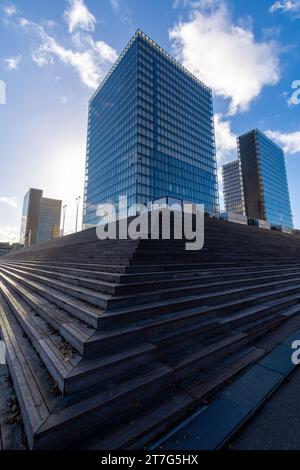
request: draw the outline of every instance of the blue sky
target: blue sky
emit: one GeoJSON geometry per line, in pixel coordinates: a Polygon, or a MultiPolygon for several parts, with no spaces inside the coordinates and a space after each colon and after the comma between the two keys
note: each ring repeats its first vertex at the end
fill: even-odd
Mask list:
{"type": "Polygon", "coordinates": [[[75,223],[75,198],[83,192],[88,99],[137,28],[141,28],[157,42],[181,61],[195,74],[214,90],[217,151],[219,165],[236,158],[236,136],[256,127],[266,132],[285,149],[290,192],[295,225],[300,227],[300,198],[298,191],[300,176],[300,107],[292,98],[292,83],[300,79],[300,0],[54,0],[48,1],[28,0],[0,1],[0,80],[6,84],[6,105],[0,105],[0,240],[18,241],[23,197],[29,187],[43,188],[47,197],[61,198],[68,205],[66,225],[68,232],[73,232],[75,223]]]}

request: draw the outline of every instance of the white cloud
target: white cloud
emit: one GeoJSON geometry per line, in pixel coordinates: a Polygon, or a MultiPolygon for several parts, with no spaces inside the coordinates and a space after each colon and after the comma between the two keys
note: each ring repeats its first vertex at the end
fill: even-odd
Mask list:
{"type": "Polygon", "coordinates": [[[233,160],[237,159],[237,149],[236,136],[233,132],[231,128],[231,122],[223,120],[223,114],[215,114],[214,118],[215,126],[216,150],[217,160],[218,180],[219,188],[220,206],[222,210],[224,209],[223,188],[222,170],[222,166],[227,163],[233,160]]]}
{"type": "Polygon", "coordinates": [[[216,1],[206,0],[194,3],[197,7],[190,11],[189,19],[185,22],[181,21],[172,28],[169,33],[176,55],[190,71],[206,84],[214,90],[217,95],[230,100],[230,114],[248,110],[253,100],[259,96],[264,86],[269,85],[274,85],[280,80],[279,54],[277,44],[271,41],[257,41],[252,30],[249,25],[234,24],[226,4],[222,0],[216,1]]]}
{"type": "Polygon", "coordinates": [[[70,101],[68,97],[66,96],[61,96],[59,100],[60,100],[61,104],[65,105],[66,104],[70,101]]]}
{"type": "Polygon", "coordinates": [[[20,61],[22,57],[21,55],[17,56],[16,56],[4,59],[5,68],[10,71],[13,71],[18,69],[20,61]]]}
{"type": "Polygon", "coordinates": [[[269,130],[267,132],[266,130],[266,135],[273,140],[279,145],[280,145],[287,154],[293,154],[300,153],[300,131],[291,132],[289,133],[284,133],[279,131],[275,131],[269,130]]]}
{"type": "Polygon", "coordinates": [[[110,0],[111,6],[114,12],[117,13],[120,11],[120,0],[110,0]]]}
{"type": "Polygon", "coordinates": [[[293,18],[300,18],[300,0],[281,0],[277,1],[271,6],[270,11],[272,13],[278,12],[291,14],[293,18]]]}
{"type": "MultiPolygon", "coordinates": [[[[223,116],[220,114],[215,114],[214,118],[215,124],[216,145],[218,165],[220,166],[237,158],[237,145],[236,140],[238,136],[231,130],[231,121],[223,120],[223,116]]],[[[290,132],[286,132],[274,131],[270,129],[264,132],[268,137],[278,144],[288,154],[293,154],[300,153],[300,131],[290,132]]]]}
{"type": "Polygon", "coordinates": [[[220,114],[215,114],[214,118],[215,126],[215,131],[216,145],[218,166],[220,167],[226,163],[232,160],[237,158],[237,147],[236,136],[231,129],[231,121],[223,121],[223,116],[220,114]]]}
{"type": "Polygon", "coordinates": [[[112,63],[116,61],[118,56],[116,52],[113,48],[103,41],[96,41],[90,36],[92,35],[85,35],[83,39],[83,45],[89,46],[94,52],[95,54],[101,61],[106,62],[106,61],[112,63]]]}
{"type": "Polygon", "coordinates": [[[94,41],[90,34],[81,34],[80,39],[77,43],[76,49],[67,48],[60,44],[54,37],[49,35],[42,26],[22,18],[18,22],[25,30],[36,35],[39,42],[38,47],[32,52],[32,58],[38,66],[43,67],[57,59],[63,63],[72,67],[78,74],[83,84],[92,89],[97,88],[106,71],[106,66],[111,64],[117,59],[117,55],[116,51],[103,41],[94,41]]]}
{"type": "Polygon", "coordinates": [[[0,242],[9,242],[13,243],[15,242],[19,242],[20,238],[20,231],[19,227],[2,226],[4,227],[0,227],[0,242]]]}
{"type": "Polygon", "coordinates": [[[3,9],[5,14],[10,17],[11,16],[15,15],[17,12],[16,6],[14,4],[10,3],[9,3],[5,5],[4,4],[3,9]]]}
{"type": "Polygon", "coordinates": [[[89,11],[83,0],[68,0],[69,4],[68,8],[65,12],[64,17],[68,25],[69,32],[72,33],[78,28],[88,31],[92,31],[95,29],[96,19],[94,15],[89,11]]]}
{"type": "Polygon", "coordinates": [[[224,1],[222,0],[173,0],[173,5],[172,3],[173,8],[183,7],[184,8],[188,8],[186,7],[193,8],[199,8],[203,10],[206,9],[210,9],[217,6],[224,1]]]}
{"type": "Polygon", "coordinates": [[[29,26],[30,25],[30,21],[28,19],[21,17],[23,18],[19,18],[18,20],[18,24],[23,27],[29,26]]]}
{"type": "Polygon", "coordinates": [[[124,23],[127,23],[132,24],[132,10],[130,10],[126,4],[126,2],[122,2],[122,0],[110,0],[111,7],[115,15],[117,15],[119,20],[120,20],[124,23]]]}
{"type": "Polygon", "coordinates": [[[0,196],[0,202],[1,204],[5,204],[9,206],[14,208],[18,208],[18,202],[16,197],[12,197],[0,196]]]}

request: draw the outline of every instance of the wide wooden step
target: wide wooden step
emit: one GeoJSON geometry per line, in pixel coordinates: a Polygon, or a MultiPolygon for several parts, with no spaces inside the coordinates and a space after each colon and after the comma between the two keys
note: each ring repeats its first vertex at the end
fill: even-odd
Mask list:
{"type": "Polygon", "coordinates": [[[56,383],[61,392],[64,393],[65,385],[65,379],[68,375],[78,364],[82,357],[76,350],[64,349],[65,344],[63,338],[50,329],[47,323],[35,314],[25,303],[21,298],[16,295],[0,280],[0,287],[3,297],[10,308],[25,334],[33,346],[56,383]]]}
{"type": "Polygon", "coordinates": [[[0,450],[7,451],[26,450],[27,446],[26,437],[23,431],[21,419],[22,418],[19,413],[19,407],[15,393],[13,389],[7,365],[0,363],[0,391],[1,389],[0,398],[0,450]]]}
{"type": "Polygon", "coordinates": [[[211,399],[214,394],[233,380],[241,372],[250,365],[256,362],[263,357],[266,353],[264,350],[253,346],[246,346],[237,351],[227,356],[216,363],[211,367],[206,368],[197,374],[181,381],[180,385],[183,390],[190,395],[199,403],[204,400],[211,399]]]}
{"type": "Polygon", "coordinates": [[[199,344],[197,342],[189,347],[184,349],[179,349],[176,353],[166,354],[162,353],[160,359],[174,369],[176,374],[176,379],[182,379],[206,367],[225,356],[237,350],[248,343],[247,335],[243,333],[236,333],[231,335],[221,335],[213,340],[209,340],[207,346],[204,342],[202,347],[199,348],[199,344]]]}
{"type": "Polygon", "coordinates": [[[98,272],[102,272],[114,275],[119,275],[124,273],[128,269],[124,266],[103,264],[97,263],[69,261],[68,262],[62,261],[54,261],[50,259],[42,260],[37,259],[31,260],[15,260],[11,259],[1,258],[0,260],[0,264],[5,263],[5,265],[9,265],[13,266],[21,263],[25,266],[38,266],[42,267],[45,265],[49,268],[58,269],[56,268],[67,270],[79,270],[88,271],[89,273],[93,271],[98,272]]]}
{"type": "MultiPolygon", "coordinates": [[[[240,292],[240,296],[235,296],[236,292],[228,296],[232,301],[226,301],[226,297],[219,296],[219,303],[212,301],[210,296],[206,296],[205,301],[203,296],[194,296],[161,302],[154,302],[149,305],[129,307],[108,312],[102,314],[99,322],[101,325],[120,324],[131,321],[140,324],[147,319],[152,322],[153,320],[162,318],[164,316],[171,318],[175,316],[203,315],[203,318],[208,316],[212,311],[217,315],[222,315],[229,314],[248,307],[261,303],[268,302],[288,296],[296,295],[300,293],[300,287],[297,282],[294,286],[286,287],[257,293],[253,293],[247,296],[240,292]]],[[[214,301],[214,294],[212,296],[214,301]]]]}
{"type": "Polygon", "coordinates": [[[190,408],[193,404],[193,400],[190,395],[182,391],[171,392],[167,391],[159,395],[155,401],[149,400],[141,405],[137,412],[133,409],[126,413],[122,414],[116,422],[112,422],[110,428],[104,432],[95,433],[92,437],[78,441],[78,448],[84,450],[98,450],[98,451],[110,449],[121,450],[143,449],[145,444],[149,442],[152,438],[169,429],[171,423],[175,423],[187,416],[190,408]]]}
{"type": "Polygon", "coordinates": [[[0,271],[9,274],[7,273],[17,274],[32,280],[38,283],[56,290],[60,292],[65,293],[75,298],[86,302],[96,307],[99,307],[103,309],[108,309],[108,302],[111,296],[103,293],[93,291],[93,290],[82,287],[79,288],[75,285],[70,284],[66,282],[61,281],[29,272],[13,267],[6,268],[0,267],[0,271]]]}
{"type": "Polygon", "coordinates": [[[58,399],[54,397],[51,392],[51,383],[47,379],[47,373],[43,366],[41,361],[29,342],[23,335],[23,331],[10,311],[3,298],[1,298],[0,311],[0,321],[2,337],[6,347],[6,355],[10,373],[20,406],[29,446],[32,447],[34,436],[44,421],[48,418],[58,399]]]}
{"type": "Polygon", "coordinates": [[[0,264],[5,267],[11,266],[39,273],[44,273],[51,277],[56,277],[60,278],[60,272],[64,276],[60,279],[68,279],[72,283],[76,283],[81,280],[85,282],[91,282],[90,287],[100,290],[106,288],[110,289],[115,288],[119,294],[124,290],[128,293],[132,290],[137,291],[151,291],[159,289],[170,288],[177,285],[181,281],[181,286],[188,285],[194,285],[199,282],[214,283],[226,281],[243,280],[251,278],[259,278],[263,279],[269,276],[276,279],[279,275],[284,277],[300,273],[300,266],[291,268],[290,264],[280,267],[280,274],[274,266],[254,268],[247,265],[242,267],[228,269],[217,268],[213,270],[202,269],[186,270],[164,271],[139,273],[135,274],[119,274],[102,271],[98,271],[79,268],[72,268],[55,264],[43,263],[8,261],[4,262],[3,259],[0,264]],[[99,288],[96,280],[105,281],[99,283],[99,288]]]}
{"type": "MultiPolygon", "coordinates": [[[[44,268],[40,268],[24,266],[20,264],[14,264],[13,268],[19,269],[21,273],[35,274],[39,276],[56,279],[67,283],[78,288],[85,287],[93,290],[97,292],[102,292],[106,294],[111,295],[115,293],[116,285],[114,283],[86,278],[80,276],[76,276],[68,274],[61,274],[56,270],[52,271],[44,268]]],[[[7,270],[12,269],[12,266],[6,265],[7,270]]],[[[2,262],[2,268],[4,265],[2,262]]]]}
{"type": "Polygon", "coordinates": [[[122,348],[116,353],[110,352],[99,354],[91,358],[86,357],[84,358],[75,350],[66,347],[64,339],[55,332],[49,330],[48,324],[40,319],[26,304],[20,297],[16,295],[0,282],[0,288],[5,299],[29,339],[55,381],[56,381],[61,392],[65,394],[87,388],[108,378],[125,372],[135,366],[141,365],[155,360],[156,356],[156,347],[149,343],[142,343],[141,340],[136,344],[128,344],[126,349],[122,348]]]}
{"type": "Polygon", "coordinates": [[[107,389],[102,385],[100,390],[87,393],[81,396],[77,394],[72,402],[71,398],[67,402],[63,402],[49,417],[39,429],[35,435],[35,439],[33,445],[34,449],[51,449],[66,446],[77,439],[79,435],[83,438],[84,436],[93,435],[97,430],[106,429],[110,425],[111,419],[117,415],[126,411],[140,403],[147,397],[153,397],[165,390],[173,380],[173,373],[171,369],[158,363],[142,368],[140,367],[134,371],[114,383],[110,380],[107,384],[107,389]]]}
{"type": "MultiPolygon", "coordinates": [[[[105,271],[109,271],[111,269],[117,269],[121,272],[131,272],[164,271],[168,271],[177,270],[178,268],[178,263],[174,263],[171,258],[167,264],[149,264],[142,266],[130,265],[126,267],[117,265],[107,264],[102,264],[96,261],[91,261],[89,260],[77,262],[73,259],[68,261],[58,260],[53,261],[51,258],[40,259],[38,256],[31,260],[24,259],[20,256],[14,258],[11,256],[1,256],[1,261],[12,264],[16,263],[37,264],[43,265],[44,264],[55,266],[61,266],[82,269],[101,270],[100,267],[103,266],[105,271]]],[[[220,262],[212,261],[202,262],[202,260],[197,263],[180,263],[179,267],[186,269],[184,270],[205,269],[213,269],[234,270],[242,267],[246,269],[256,269],[259,267],[300,267],[300,261],[296,259],[292,260],[277,259],[261,260],[255,259],[238,262],[234,261],[218,261],[220,262]]]]}
{"type": "MultiPolygon", "coordinates": [[[[130,294],[134,293],[135,298],[139,299],[142,293],[148,292],[152,291],[155,296],[160,293],[169,292],[172,297],[183,295],[192,295],[194,291],[198,294],[208,292],[218,292],[237,287],[241,288],[256,285],[259,280],[261,286],[271,283],[298,280],[300,275],[300,270],[292,270],[289,268],[288,272],[271,271],[266,273],[254,272],[251,277],[244,274],[242,280],[240,273],[230,277],[221,276],[216,279],[216,276],[196,276],[194,272],[193,277],[179,278],[167,281],[145,281],[141,283],[126,283],[118,284],[91,279],[87,277],[76,276],[68,274],[60,274],[55,270],[51,271],[39,268],[14,264],[13,268],[19,269],[16,271],[12,271],[23,275],[26,273],[41,276],[40,280],[42,283],[44,278],[52,278],[61,280],[79,288],[83,287],[95,291],[118,296],[122,295],[127,299],[130,294]]],[[[2,267],[6,266],[7,271],[11,271],[12,267],[2,263],[2,267]]],[[[39,280],[39,277],[33,278],[39,280]]]]}
{"type": "Polygon", "coordinates": [[[71,393],[86,389],[92,386],[130,371],[134,368],[140,367],[155,362],[157,355],[157,350],[156,346],[149,343],[139,343],[136,345],[132,344],[128,349],[122,349],[115,352],[104,353],[88,359],[84,358],[68,375],[65,379],[64,384],[64,389],[65,393],[71,393]]]}
{"type": "Polygon", "coordinates": [[[140,449],[150,443],[154,438],[167,431],[179,421],[187,417],[196,403],[200,403],[204,399],[209,398],[215,393],[231,381],[246,368],[257,361],[265,354],[264,350],[253,347],[245,347],[240,351],[229,356],[201,372],[193,375],[189,380],[181,381],[179,390],[175,392],[166,391],[153,404],[152,400],[142,406],[138,414],[133,412],[121,416],[118,422],[111,426],[111,431],[98,433],[92,438],[78,442],[79,448],[90,450],[106,450],[110,448],[121,450],[140,449]]]}
{"type": "MultiPolygon", "coordinates": [[[[1,332],[7,348],[9,366],[21,406],[30,447],[38,448],[43,441],[42,448],[52,448],[51,441],[53,437],[56,446],[59,442],[63,445],[70,440],[75,440],[79,433],[83,436],[94,432],[94,430],[105,426],[106,422],[113,412],[111,405],[117,406],[121,412],[128,410],[145,395],[146,389],[149,397],[168,387],[168,385],[172,380],[172,372],[168,367],[155,362],[150,366],[149,360],[142,368],[139,362],[141,351],[136,351],[137,364],[129,356],[127,362],[131,362],[131,367],[129,371],[123,371],[119,368],[118,375],[123,372],[122,378],[114,378],[110,375],[107,381],[90,389],[84,388],[84,392],[70,396],[69,400],[62,399],[58,392],[54,394],[55,383],[50,381],[38,355],[34,351],[4,299],[1,299],[1,332]],[[60,421],[64,430],[59,426],[60,421]],[[68,432],[64,433],[67,427],[68,432]]],[[[81,369],[81,374],[87,372],[81,369]]],[[[110,357],[111,363],[114,358],[110,357]]]]}
{"type": "Polygon", "coordinates": [[[242,295],[256,294],[260,292],[266,291],[271,288],[277,289],[281,287],[290,286],[300,286],[300,277],[296,276],[286,279],[279,276],[276,281],[269,278],[258,283],[256,277],[250,280],[231,282],[233,281],[213,284],[200,283],[189,287],[178,287],[173,289],[163,290],[158,290],[151,293],[146,293],[136,294],[131,296],[127,295],[117,297],[115,295],[110,301],[110,306],[109,310],[125,307],[128,305],[138,305],[178,298],[197,296],[199,303],[202,295],[203,304],[207,303],[211,304],[218,303],[222,300],[237,298],[242,295]]]}
{"type": "Polygon", "coordinates": [[[64,310],[57,307],[36,293],[27,288],[23,287],[20,283],[6,275],[2,274],[2,278],[6,284],[8,286],[17,294],[32,308],[34,312],[46,321],[50,325],[59,332],[62,337],[67,341],[83,355],[85,355],[85,344],[94,334],[96,330],[83,322],[79,321],[64,310]]]}
{"type": "Polygon", "coordinates": [[[64,275],[70,275],[71,280],[73,276],[76,280],[78,278],[87,279],[98,280],[106,282],[110,284],[115,284],[120,282],[121,273],[117,273],[102,271],[98,271],[81,268],[75,268],[69,267],[62,265],[52,265],[46,262],[40,263],[35,262],[15,261],[5,261],[1,260],[0,263],[3,266],[9,267],[10,266],[30,269],[43,271],[44,270],[50,273],[56,274],[60,273],[64,275]]]}
{"type": "Polygon", "coordinates": [[[143,274],[137,275],[125,275],[121,276],[120,281],[116,287],[115,291],[118,295],[133,291],[138,292],[153,291],[177,287],[192,286],[205,288],[205,286],[217,289],[223,286],[234,285],[234,282],[247,285],[247,280],[250,283],[259,280],[263,282],[266,280],[272,280],[287,279],[300,276],[300,268],[289,268],[280,270],[280,274],[275,270],[271,269],[267,270],[252,271],[248,273],[243,269],[237,272],[224,274],[197,271],[192,273],[189,271],[176,271],[168,273],[152,273],[147,275],[143,274]]]}
{"type": "Polygon", "coordinates": [[[300,238],[237,225],[205,218],[205,247],[199,252],[186,252],[184,240],[98,241],[95,230],[89,230],[17,252],[0,259],[1,333],[8,350],[8,364],[21,408],[30,447],[37,449],[83,448],[96,449],[123,449],[140,448],[187,416],[203,399],[208,400],[243,370],[265,354],[264,350],[253,346],[260,337],[267,338],[296,320],[300,312],[300,238]]]}
{"type": "Polygon", "coordinates": [[[18,281],[21,284],[29,288],[33,291],[39,294],[39,295],[53,303],[60,308],[65,310],[70,314],[83,321],[87,324],[97,329],[99,325],[101,316],[104,310],[98,309],[79,300],[80,299],[75,299],[69,295],[56,290],[33,281],[25,277],[0,268],[0,277],[4,275],[18,281]]]}

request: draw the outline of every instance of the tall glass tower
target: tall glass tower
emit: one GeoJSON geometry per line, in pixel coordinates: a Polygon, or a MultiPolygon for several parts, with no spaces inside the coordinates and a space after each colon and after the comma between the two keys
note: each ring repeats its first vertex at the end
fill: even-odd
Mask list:
{"type": "Polygon", "coordinates": [[[224,196],[225,208],[227,212],[233,212],[241,215],[245,215],[244,200],[242,180],[240,164],[240,160],[236,160],[226,164],[222,168],[223,190],[224,196]]]}
{"type": "Polygon", "coordinates": [[[21,233],[20,242],[26,246],[30,246],[59,237],[60,235],[60,225],[62,201],[54,199],[44,198],[42,190],[31,188],[26,194],[24,198],[21,228],[21,233]]]}
{"type": "Polygon", "coordinates": [[[85,229],[98,223],[96,211],[98,204],[118,202],[119,196],[127,196],[129,206],[135,203],[145,203],[167,196],[195,203],[203,203],[207,211],[214,212],[218,209],[217,167],[216,163],[212,92],[164,50],[142,32],[138,30],[129,43],[90,101],[89,110],[83,225],[85,229]]]}
{"type": "Polygon", "coordinates": [[[242,173],[245,207],[246,213],[249,218],[265,220],[272,224],[289,228],[293,228],[293,224],[288,184],[284,153],[282,149],[258,129],[255,129],[243,135],[238,138],[238,150],[242,173]]]}

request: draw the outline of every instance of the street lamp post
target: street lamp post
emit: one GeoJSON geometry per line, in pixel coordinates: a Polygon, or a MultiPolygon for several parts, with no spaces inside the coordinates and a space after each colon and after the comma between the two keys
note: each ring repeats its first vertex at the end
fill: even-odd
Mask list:
{"type": "Polygon", "coordinates": [[[78,196],[76,199],[76,220],[75,233],[77,233],[78,227],[78,216],[79,208],[81,197],[82,196],[78,196]]]}
{"type": "Polygon", "coordinates": [[[64,236],[65,227],[65,223],[66,213],[67,205],[64,205],[63,208],[63,223],[62,232],[62,236],[64,236]]]}

